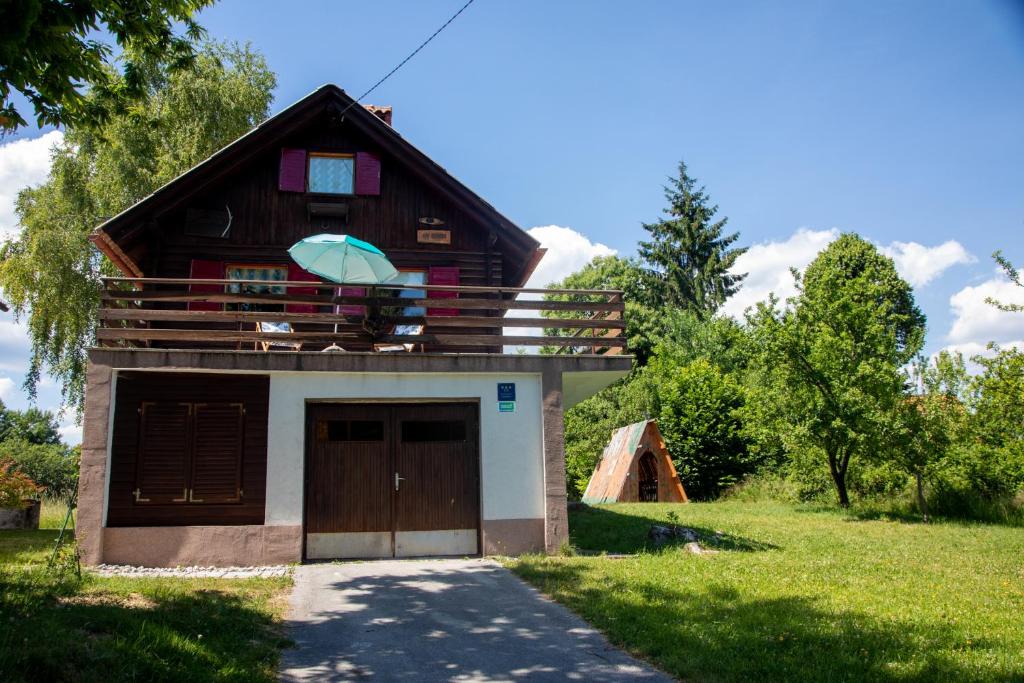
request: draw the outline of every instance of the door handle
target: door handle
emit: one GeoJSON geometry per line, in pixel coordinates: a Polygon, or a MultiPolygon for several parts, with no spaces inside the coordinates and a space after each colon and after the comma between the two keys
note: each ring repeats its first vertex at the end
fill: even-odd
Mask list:
{"type": "Polygon", "coordinates": [[[395,486],[395,492],[399,491],[400,486],[400,482],[405,480],[405,478],[400,477],[398,472],[395,472],[394,476],[395,486]]]}

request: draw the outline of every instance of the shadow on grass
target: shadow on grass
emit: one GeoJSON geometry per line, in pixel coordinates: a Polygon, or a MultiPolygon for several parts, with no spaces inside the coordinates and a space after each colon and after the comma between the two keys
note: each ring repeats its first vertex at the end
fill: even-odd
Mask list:
{"type": "Polygon", "coordinates": [[[713,529],[694,525],[684,520],[676,522],[665,520],[663,506],[654,507],[649,515],[637,512],[638,505],[632,505],[627,510],[619,510],[612,507],[594,507],[582,505],[573,508],[569,513],[570,541],[574,547],[587,551],[631,554],[643,551],[652,551],[680,546],[686,542],[680,540],[657,547],[647,536],[652,525],[676,524],[693,530],[698,534],[701,544],[709,548],[727,551],[754,552],[777,549],[776,545],[732,534],[719,533],[713,529]]]}
{"type": "Polygon", "coordinates": [[[9,535],[0,532],[0,543],[8,552],[0,557],[0,678],[4,682],[30,681],[157,681],[161,680],[226,681],[273,680],[273,668],[280,648],[287,644],[267,612],[257,609],[246,588],[200,590],[189,581],[149,579],[122,580],[87,578],[81,583],[58,578],[46,573],[38,563],[30,567],[9,563],[10,556],[25,557],[48,550],[56,533],[38,532],[9,535]]]}
{"type": "Polygon", "coordinates": [[[514,568],[519,575],[580,614],[607,635],[612,642],[646,658],[674,676],[686,680],[747,681],[911,681],[1006,680],[1005,671],[986,672],[954,660],[951,655],[964,649],[983,651],[993,649],[992,644],[969,636],[948,624],[883,621],[861,614],[820,607],[812,597],[748,598],[729,585],[715,584],[690,591],[666,585],[665,578],[638,576],[620,580],[602,573],[596,582],[587,565],[561,560],[526,558],[514,568]]]}

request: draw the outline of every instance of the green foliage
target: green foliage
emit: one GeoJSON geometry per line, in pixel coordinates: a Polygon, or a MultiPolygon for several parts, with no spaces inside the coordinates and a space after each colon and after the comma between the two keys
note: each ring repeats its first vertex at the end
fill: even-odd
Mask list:
{"type": "Polygon", "coordinates": [[[736,322],[725,318],[703,318],[692,312],[674,311],[663,320],[661,342],[647,366],[567,411],[565,417],[567,485],[571,497],[583,494],[597,460],[615,429],[645,419],[656,418],[690,497],[709,497],[776,454],[768,448],[760,447],[743,430],[742,415],[745,391],[735,371],[742,369],[746,335],[736,322]],[[729,405],[729,412],[714,412],[723,405],[729,405]],[[710,363],[709,358],[722,360],[720,364],[710,363]]]}
{"type": "Polygon", "coordinates": [[[0,247],[0,291],[18,317],[25,317],[33,350],[25,385],[31,396],[44,369],[61,382],[65,401],[80,409],[83,392],[86,349],[92,345],[99,299],[99,276],[114,272],[87,240],[94,226],[128,207],[261,122],[267,115],[276,79],[261,56],[244,46],[205,44],[191,68],[177,71],[152,61],[138,66],[137,75],[145,78],[144,98],[128,113],[114,115],[98,127],[69,128],[62,144],[53,150],[51,174],[42,186],[21,191],[16,206],[22,232],[0,247]]]}
{"type": "Polygon", "coordinates": [[[0,457],[11,461],[16,469],[44,488],[42,492],[46,498],[68,504],[77,496],[81,447],[68,447],[61,444],[39,444],[14,440],[0,442],[0,457]]]}
{"type": "Polygon", "coordinates": [[[745,400],[744,391],[735,379],[703,358],[677,367],[672,359],[659,356],[645,372],[657,374],[660,406],[658,424],[688,496],[700,500],[711,499],[755,470],[758,463],[749,451],[740,416],[745,400]]]}
{"type": "Polygon", "coordinates": [[[0,508],[13,508],[24,507],[24,501],[38,497],[42,489],[26,475],[18,470],[14,462],[0,454],[0,508]]]}
{"type": "Polygon", "coordinates": [[[983,367],[983,372],[976,377],[974,386],[975,396],[974,412],[970,422],[970,433],[974,454],[968,476],[980,492],[990,499],[1015,494],[1024,488],[1024,352],[1011,348],[999,350],[993,358],[975,357],[975,361],[983,367]]]}
{"type": "Polygon", "coordinates": [[[853,234],[844,234],[818,255],[801,278],[796,273],[798,292],[785,310],[778,311],[772,303],[762,306],[748,318],[758,347],[765,350],[761,359],[773,398],[788,427],[783,437],[791,448],[823,453],[841,505],[849,506],[846,478],[851,460],[870,459],[883,452],[890,452],[898,430],[898,410],[904,395],[904,376],[900,369],[916,355],[923,344],[925,320],[914,301],[910,286],[898,276],[892,260],[880,254],[872,244],[853,234]]]}
{"type": "Polygon", "coordinates": [[[8,410],[0,400],[0,442],[9,441],[22,441],[34,444],[60,444],[60,438],[57,421],[52,412],[39,410],[38,408],[32,407],[24,411],[8,410]]]}
{"type": "Polygon", "coordinates": [[[639,254],[642,260],[653,269],[652,274],[665,306],[681,308],[704,314],[713,313],[738,289],[746,274],[730,273],[736,259],[747,250],[730,246],[739,238],[739,233],[722,235],[728,219],[715,220],[718,207],[713,205],[703,186],[698,188],[696,179],[689,176],[684,162],[679,163],[677,178],[670,178],[665,194],[668,205],[665,218],[643,226],[652,238],[639,244],[639,254]]]}
{"type": "Polygon", "coordinates": [[[193,19],[194,13],[211,4],[213,0],[130,0],[122,2],[41,0],[22,0],[2,3],[4,21],[0,34],[0,130],[10,132],[28,123],[15,106],[11,94],[19,91],[33,107],[37,124],[75,127],[101,123],[145,93],[147,84],[142,72],[147,62],[160,61],[177,70],[191,65],[195,58],[195,43],[204,33],[193,19]],[[114,39],[123,52],[120,58],[124,68],[118,74],[114,69],[111,46],[96,38],[97,31],[103,31],[114,39]]]}

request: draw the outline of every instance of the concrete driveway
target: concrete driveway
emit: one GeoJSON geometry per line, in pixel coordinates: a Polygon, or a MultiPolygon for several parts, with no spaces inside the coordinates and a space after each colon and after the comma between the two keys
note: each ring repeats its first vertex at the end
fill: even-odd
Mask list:
{"type": "Polygon", "coordinates": [[[404,560],[375,562],[303,565],[296,570],[288,633],[298,645],[283,655],[281,678],[286,681],[359,679],[438,681],[579,680],[594,681],[667,681],[671,679],[608,644],[603,637],[573,613],[547,599],[497,563],[487,560],[404,560]]]}

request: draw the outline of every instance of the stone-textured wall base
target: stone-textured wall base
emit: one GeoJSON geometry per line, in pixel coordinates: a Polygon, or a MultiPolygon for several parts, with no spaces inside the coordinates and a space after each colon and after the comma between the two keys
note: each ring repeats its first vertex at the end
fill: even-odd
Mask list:
{"type": "Polygon", "coordinates": [[[302,526],[252,526],[125,527],[103,529],[102,563],[154,567],[197,566],[258,566],[283,564],[301,561],[302,543],[302,526]]]}
{"type": "Polygon", "coordinates": [[[545,520],[541,517],[536,519],[519,519],[483,520],[482,524],[483,550],[483,555],[496,555],[515,556],[527,553],[541,553],[545,551],[545,520]]]}
{"type": "Polygon", "coordinates": [[[40,501],[28,501],[25,508],[0,508],[0,529],[39,529],[41,505],[40,501]]]}

